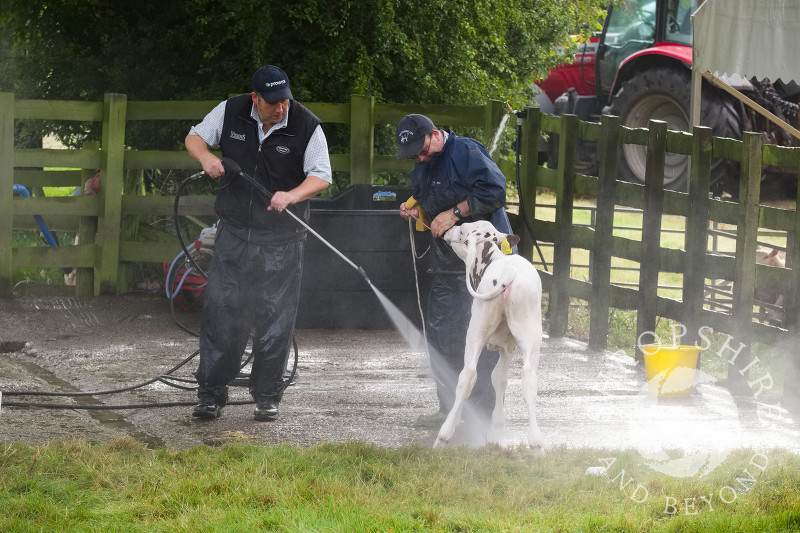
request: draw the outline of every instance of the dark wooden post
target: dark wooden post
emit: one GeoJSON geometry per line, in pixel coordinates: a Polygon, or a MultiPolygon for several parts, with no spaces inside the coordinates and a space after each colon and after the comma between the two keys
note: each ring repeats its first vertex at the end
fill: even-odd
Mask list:
{"type": "Polygon", "coordinates": [[[741,173],[740,178],[735,266],[736,276],[733,289],[733,310],[736,335],[734,335],[730,347],[732,351],[728,355],[729,380],[735,388],[744,390],[746,386],[747,372],[741,373],[735,368],[745,368],[750,361],[750,349],[753,336],[753,306],[756,272],[756,253],[758,233],[760,185],[762,172],[761,154],[763,141],[761,133],[745,132],[743,136],[741,173]]]}
{"type": "Polygon", "coordinates": [[[569,288],[571,257],[571,238],[573,218],[573,208],[575,184],[575,172],[574,165],[578,120],[576,115],[563,115],[561,119],[561,127],[559,133],[558,178],[556,184],[556,199],[554,257],[553,273],[554,279],[550,296],[550,336],[561,337],[565,335],[567,330],[570,299],[569,288]]]}
{"type": "MultiPolygon", "coordinates": [[[[649,133],[645,174],[645,186],[639,288],[639,307],[637,313],[637,342],[643,334],[655,330],[657,310],[657,295],[660,266],[660,245],[664,190],[663,191],[666,148],[667,123],[662,121],[650,120],[649,125],[649,133]]],[[[636,358],[641,361],[643,356],[637,343],[636,358]]],[[[649,339],[643,339],[645,343],[649,339]]]]}
{"type": "Polygon", "coordinates": [[[712,129],[705,127],[693,127],[693,143],[689,184],[689,210],[686,222],[683,279],[684,324],[688,330],[682,344],[695,344],[699,337],[699,328],[704,305],[704,298],[709,215],[709,198],[712,146],[712,129]]]}
{"type": "MultiPolygon", "coordinates": [[[[797,191],[796,204],[794,215],[793,226],[788,235],[786,261],[786,265],[792,269],[792,276],[794,280],[791,290],[787,295],[786,304],[786,316],[787,322],[784,326],[791,331],[800,331],[800,212],[797,208],[800,204],[800,186],[797,191]]],[[[797,169],[800,176],[800,165],[797,169]]]]}
{"type": "Polygon", "coordinates": [[[522,120],[521,131],[521,157],[518,196],[520,204],[519,209],[520,223],[520,240],[519,248],[520,254],[534,262],[534,249],[535,235],[531,234],[535,218],[536,193],[538,174],[538,141],[540,133],[541,115],[539,109],[528,108],[526,118],[522,120]],[[527,224],[531,226],[530,231],[527,224]]]}
{"type": "Polygon", "coordinates": [[[604,350],[607,346],[609,310],[611,303],[611,252],[613,233],[616,181],[618,173],[618,157],[621,120],[617,116],[604,115],[602,119],[602,136],[599,146],[599,163],[596,220],[591,265],[592,297],[590,309],[590,325],[589,348],[593,350],[604,350]]]}

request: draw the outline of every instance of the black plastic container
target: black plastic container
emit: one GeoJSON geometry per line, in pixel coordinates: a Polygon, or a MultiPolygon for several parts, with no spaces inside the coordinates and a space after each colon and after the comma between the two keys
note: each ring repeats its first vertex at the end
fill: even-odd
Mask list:
{"type": "MultiPolygon", "coordinates": [[[[351,261],[363,268],[373,285],[410,319],[418,328],[421,324],[408,223],[399,216],[399,206],[411,196],[411,188],[354,185],[331,198],[315,198],[311,200],[311,227],[351,261]]],[[[308,235],[297,322],[297,328],[316,329],[394,329],[393,324],[373,290],[356,270],[314,236],[308,235]]],[[[427,273],[428,259],[427,254],[417,265],[423,309],[426,309],[430,279],[427,273]]],[[[430,246],[431,232],[415,232],[413,236],[418,256],[430,246]]]]}

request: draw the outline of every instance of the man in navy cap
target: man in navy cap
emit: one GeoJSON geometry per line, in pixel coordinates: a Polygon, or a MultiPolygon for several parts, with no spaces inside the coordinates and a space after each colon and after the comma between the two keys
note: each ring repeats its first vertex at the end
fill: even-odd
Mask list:
{"type": "Polygon", "coordinates": [[[252,92],[233,97],[220,103],[197,125],[192,127],[185,140],[186,149],[212,179],[221,178],[216,197],[215,210],[219,218],[210,277],[205,291],[200,336],[200,362],[196,373],[199,402],[192,415],[203,420],[219,417],[228,397],[228,385],[239,373],[242,357],[252,332],[253,361],[248,390],[256,402],[254,418],[261,421],[275,420],[285,386],[283,374],[292,341],[300,290],[306,230],[283,211],[288,209],[307,222],[310,214],[309,199],[328,187],[332,179],[327,143],[319,118],[293,99],[287,74],[277,66],[268,65],[257,70],[252,79],[252,92]],[[243,178],[227,175],[220,159],[209,150],[219,146],[224,157],[236,161],[244,172],[265,186],[274,195],[268,200],[243,178]]]}
{"type": "MultiPolygon", "coordinates": [[[[457,136],[453,131],[437,129],[428,117],[418,114],[408,114],[399,123],[395,132],[399,148],[397,157],[417,161],[410,175],[413,188],[413,197],[420,205],[415,207],[400,206],[400,214],[405,219],[419,219],[423,212],[431,218],[430,229],[434,237],[440,237],[453,226],[467,221],[488,220],[501,232],[512,233],[509,221],[504,209],[506,196],[505,177],[482,144],[471,138],[457,136]]],[[[432,241],[431,267],[433,274],[426,321],[431,357],[431,366],[437,386],[439,409],[435,413],[419,416],[419,426],[440,426],[453,406],[458,375],[463,367],[465,340],[470,318],[472,298],[467,290],[464,263],[442,239],[436,238],[432,241]]],[[[473,414],[478,422],[488,422],[495,402],[495,394],[491,382],[491,373],[499,358],[499,352],[484,350],[479,360],[477,381],[467,405],[466,416],[473,414]]]]}

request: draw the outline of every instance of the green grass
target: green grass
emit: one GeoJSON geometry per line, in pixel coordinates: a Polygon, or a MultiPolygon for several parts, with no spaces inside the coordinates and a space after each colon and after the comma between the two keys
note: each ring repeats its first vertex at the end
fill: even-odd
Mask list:
{"type": "Polygon", "coordinates": [[[39,447],[9,443],[0,447],[0,530],[5,531],[401,531],[492,532],[515,531],[606,531],[629,532],[672,531],[800,531],[800,456],[778,451],[768,453],[763,471],[752,466],[753,451],[737,450],[706,478],[673,478],[650,472],[636,452],[555,448],[536,458],[525,449],[483,448],[475,451],[459,448],[437,451],[413,447],[386,449],[357,443],[325,444],[309,448],[231,444],[219,448],[199,447],[188,450],[147,449],[129,438],[102,445],[66,441],[39,447]],[[738,481],[748,467],[757,479],[733,499],[732,493],[722,492],[727,504],[719,498],[724,486],[744,488],[738,481]],[[607,476],[586,476],[586,468],[614,456],[607,476]],[[676,513],[665,513],[671,498],[675,500],[676,513]]]}

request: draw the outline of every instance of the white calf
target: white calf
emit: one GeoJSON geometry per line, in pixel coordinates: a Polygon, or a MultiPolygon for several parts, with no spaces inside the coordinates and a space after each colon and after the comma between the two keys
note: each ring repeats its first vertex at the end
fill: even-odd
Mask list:
{"type": "Polygon", "coordinates": [[[478,359],[484,346],[500,350],[500,358],[491,376],[496,395],[490,438],[500,434],[504,425],[504,398],[508,380],[508,371],[515,347],[519,345],[523,356],[522,381],[523,395],[529,414],[528,445],[539,450],[543,444],[543,436],[536,421],[535,408],[537,393],[537,374],[542,336],[541,303],[541,281],[537,271],[529,261],[517,255],[505,255],[499,247],[507,238],[511,247],[519,241],[518,236],[501,233],[489,222],[479,221],[450,228],[443,237],[466,264],[467,287],[473,297],[472,314],[467,333],[463,369],[459,376],[454,404],[439,432],[434,447],[439,447],[448,443],[454,434],[457,422],[461,419],[461,411],[475,384],[478,359]]]}

